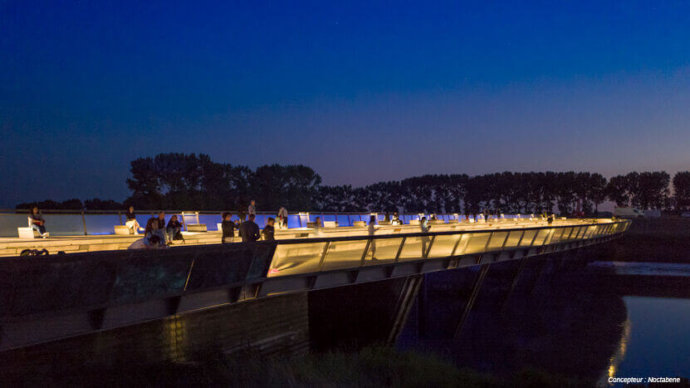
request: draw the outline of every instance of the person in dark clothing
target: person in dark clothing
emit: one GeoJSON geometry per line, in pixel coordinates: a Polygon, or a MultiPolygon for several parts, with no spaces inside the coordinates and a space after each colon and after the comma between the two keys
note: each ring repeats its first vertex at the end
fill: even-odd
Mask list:
{"type": "Polygon", "coordinates": [[[147,223],[145,231],[146,236],[154,235],[158,235],[164,243],[166,241],[165,218],[165,212],[161,211],[158,215],[158,217],[152,217],[147,223]]]}
{"type": "Polygon", "coordinates": [[[178,220],[177,216],[173,215],[169,221],[166,228],[168,242],[172,242],[172,240],[182,240],[183,238],[181,234],[182,226],[183,226],[178,220]]]}
{"type": "Polygon", "coordinates": [[[263,239],[267,241],[271,241],[275,240],[275,231],[274,226],[275,222],[274,218],[270,217],[269,217],[267,221],[267,224],[264,228],[262,232],[263,239]]]}
{"type": "Polygon", "coordinates": [[[28,220],[29,226],[35,230],[38,231],[41,237],[45,238],[49,237],[49,233],[46,231],[44,218],[41,215],[37,206],[33,206],[29,215],[28,220]]]}
{"type": "Polygon", "coordinates": [[[242,223],[239,230],[240,235],[242,238],[242,242],[253,242],[257,241],[260,237],[260,233],[258,225],[254,221],[255,215],[249,213],[248,220],[242,223]]]}
{"type": "Polygon", "coordinates": [[[391,221],[390,214],[389,212],[385,212],[384,221],[385,222],[389,222],[391,221]]]}
{"type": "Polygon", "coordinates": [[[222,243],[231,242],[233,241],[235,228],[235,223],[231,219],[232,215],[228,212],[222,214],[222,225],[221,223],[222,231],[222,243]]]}

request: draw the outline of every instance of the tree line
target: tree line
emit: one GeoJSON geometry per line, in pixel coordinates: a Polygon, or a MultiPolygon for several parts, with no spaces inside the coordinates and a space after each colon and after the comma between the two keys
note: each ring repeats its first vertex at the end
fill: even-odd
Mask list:
{"type": "MultiPolygon", "coordinates": [[[[470,176],[465,174],[427,175],[395,181],[380,182],[363,187],[321,185],[322,179],[312,168],[301,165],[266,165],[253,169],[245,166],[214,162],[205,154],[164,153],[153,157],[139,158],[131,162],[130,175],[126,183],[133,194],[122,203],[110,200],[91,199],[84,202],[74,199],[62,202],[47,201],[39,202],[38,207],[50,209],[116,210],[131,205],[141,209],[178,209],[201,210],[244,209],[253,198],[261,210],[274,211],[283,206],[293,211],[319,211],[358,212],[381,211],[456,213],[475,214],[482,211],[496,213],[538,213],[555,211],[563,215],[582,214],[596,214],[599,205],[608,200],[615,202],[618,206],[632,206],[642,209],[686,210],[690,208],[690,171],[679,172],[672,178],[665,171],[647,172],[633,172],[607,179],[599,173],[579,172],[533,172],[521,173],[507,172],[470,176]],[[669,194],[672,184],[674,195],[669,194]]],[[[32,204],[22,203],[16,208],[27,208],[32,204]]]]}

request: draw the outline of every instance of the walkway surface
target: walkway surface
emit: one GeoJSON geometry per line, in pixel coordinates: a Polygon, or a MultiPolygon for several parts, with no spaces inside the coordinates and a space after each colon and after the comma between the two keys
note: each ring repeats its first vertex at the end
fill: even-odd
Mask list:
{"type": "MultiPolygon", "coordinates": [[[[62,252],[68,253],[119,250],[127,249],[135,240],[144,237],[141,235],[91,235],[87,236],[57,236],[44,239],[23,239],[12,237],[0,238],[0,257],[18,256],[25,249],[46,249],[51,254],[62,252]]],[[[547,226],[547,222],[522,219],[520,221],[510,220],[491,223],[444,223],[440,221],[431,223],[431,232],[454,231],[495,231],[512,228],[531,228],[547,226]]],[[[310,228],[295,228],[284,230],[276,230],[276,240],[339,237],[366,236],[368,232],[366,227],[335,227],[318,229],[310,228]]],[[[217,231],[207,232],[183,232],[184,241],[175,241],[173,246],[188,245],[204,245],[221,243],[221,233],[217,231]]],[[[336,245],[329,247],[329,258],[341,254],[351,259],[352,251],[363,251],[366,241],[362,240],[349,243],[340,242],[336,245]]],[[[379,260],[389,260],[395,256],[396,250],[400,245],[400,238],[377,242],[375,256],[379,260]]],[[[377,225],[375,236],[383,235],[417,233],[421,232],[419,225],[407,225],[394,226],[388,225],[377,225]]],[[[408,241],[401,257],[419,257],[423,242],[421,236],[415,243],[408,241]]],[[[581,225],[585,220],[573,219],[555,221],[551,226],[581,225]]],[[[307,248],[294,246],[289,254],[300,255],[307,248]]],[[[309,244],[309,249],[323,249],[323,245],[309,244]]],[[[235,237],[233,242],[241,242],[240,237],[235,237]]]]}

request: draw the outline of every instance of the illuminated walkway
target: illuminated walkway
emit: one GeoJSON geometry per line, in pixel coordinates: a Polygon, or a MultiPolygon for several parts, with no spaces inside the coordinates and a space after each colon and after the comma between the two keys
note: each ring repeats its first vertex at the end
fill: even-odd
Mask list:
{"type": "MultiPolygon", "coordinates": [[[[69,253],[102,251],[127,249],[135,240],[144,237],[140,235],[125,236],[120,235],[91,235],[87,236],[58,236],[45,239],[21,239],[14,237],[0,237],[0,257],[17,256],[25,249],[45,249],[51,254],[62,252],[69,253]]],[[[431,232],[496,230],[510,228],[531,228],[549,225],[542,221],[531,221],[527,219],[508,219],[500,222],[482,223],[451,223],[439,221],[431,224],[431,232]]],[[[294,228],[283,230],[277,229],[275,236],[277,240],[298,239],[322,237],[322,238],[339,237],[364,236],[368,234],[366,227],[335,227],[322,229],[306,228],[294,228]]],[[[217,231],[207,232],[183,232],[184,241],[175,241],[174,246],[219,244],[221,240],[221,233],[217,231]]],[[[407,224],[397,226],[385,225],[381,226],[377,225],[375,236],[395,234],[416,233],[420,231],[419,225],[411,225],[407,224]]],[[[391,259],[390,254],[385,251],[386,247],[401,243],[399,239],[395,241],[383,241],[376,247],[382,251],[377,252],[377,259],[391,259]]],[[[347,250],[344,243],[337,246],[329,247],[331,256],[338,252],[346,252],[350,249],[356,250],[360,248],[351,245],[347,250]]],[[[583,220],[557,220],[552,225],[582,225],[583,220]]],[[[233,241],[238,242],[242,240],[236,236],[233,241]]],[[[403,254],[403,258],[409,254],[407,250],[403,254]]],[[[421,251],[421,239],[418,243],[421,251]]],[[[444,243],[440,240],[437,244],[444,243]]]]}

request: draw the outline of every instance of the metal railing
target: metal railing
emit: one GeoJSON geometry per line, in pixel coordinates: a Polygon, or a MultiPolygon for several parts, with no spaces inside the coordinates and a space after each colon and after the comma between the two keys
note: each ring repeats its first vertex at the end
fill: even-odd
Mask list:
{"type": "MultiPolygon", "coordinates": [[[[58,210],[46,210],[41,212],[46,220],[46,227],[52,236],[68,236],[101,235],[114,234],[114,225],[124,225],[125,220],[124,211],[58,210]]],[[[309,222],[314,222],[317,216],[323,221],[337,222],[339,226],[352,226],[357,221],[368,222],[370,214],[377,214],[377,221],[383,221],[385,213],[351,212],[302,212],[298,213],[289,213],[287,225],[291,228],[306,227],[309,222]]],[[[174,215],[182,215],[186,224],[197,223],[206,224],[209,231],[217,230],[217,224],[222,221],[221,217],[222,211],[198,211],[164,210],[166,214],[166,222],[174,215]]],[[[17,237],[17,227],[27,227],[28,210],[0,210],[0,237],[17,237]]],[[[257,224],[263,228],[270,216],[275,217],[278,212],[257,211],[257,224]]],[[[147,219],[157,214],[159,210],[137,210],[140,225],[144,226],[147,219]]],[[[439,220],[447,222],[466,219],[466,216],[454,214],[439,214],[439,220]]],[[[420,214],[405,213],[399,216],[404,223],[420,219],[420,214]]],[[[238,219],[237,212],[232,211],[233,219],[238,219]]],[[[509,215],[506,217],[511,218],[516,216],[509,215]]]]}
{"type": "Polygon", "coordinates": [[[548,245],[587,240],[598,237],[620,233],[628,229],[629,221],[612,221],[603,223],[591,223],[535,227],[524,227],[451,231],[424,233],[414,233],[328,238],[311,238],[307,241],[303,240],[283,240],[277,245],[268,276],[280,276],[296,274],[303,272],[318,272],[338,269],[353,268],[384,264],[393,264],[409,260],[430,259],[513,250],[517,249],[543,247],[548,245]]]}

